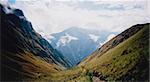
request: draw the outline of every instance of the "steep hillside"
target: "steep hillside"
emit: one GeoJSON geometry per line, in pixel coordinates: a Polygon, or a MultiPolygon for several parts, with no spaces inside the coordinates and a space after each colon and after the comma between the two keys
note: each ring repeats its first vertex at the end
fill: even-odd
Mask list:
{"type": "Polygon", "coordinates": [[[142,24],[136,25],[126,30],[105,44],[99,49],[96,51],[90,56],[78,65],[79,67],[83,67],[88,70],[91,70],[92,74],[100,79],[105,80],[118,80],[127,81],[131,80],[136,81],[148,81],[149,75],[149,35],[149,23],[145,24],[142,24]]]}
{"type": "Polygon", "coordinates": [[[123,39],[125,40],[121,41],[116,45],[104,53],[102,54],[100,54],[100,50],[95,51],[92,55],[87,58],[89,60],[87,61],[86,59],[77,66],[77,67],[56,73],[52,75],[53,77],[52,79],[57,82],[61,81],[70,82],[96,82],[115,81],[131,81],[136,82],[134,81],[144,82],[148,82],[149,78],[149,44],[149,24],[150,26],[149,22],[148,24],[142,24],[136,25],[126,30],[111,40],[105,44],[103,45],[106,45],[117,37],[125,34],[130,37],[123,39]],[[133,31],[128,31],[131,30],[133,31]]]}
{"type": "MultiPolygon", "coordinates": [[[[136,25],[137,28],[134,29],[140,29],[137,31],[132,35],[128,38],[127,38],[114,47],[110,49],[100,56],[95,56],[98,55],[99,51],[100,50],[98,50],[93,53],[97,53],[91,60],[85,63],[84,61],[82,62],[77,66],[76,67],[65,70],[58,72],[55,73],[50,76],[49,75],[45,75],[48,77],[42,77],[42,79],[46,79],[48,80],[50,79],[55,82],[96,82],[115,81],[136,81],[144,82],[148,82],[149,72],[149,56],[148,52],[149,46],[148,47],[149,31],[149,24],[142,24],[140,25],[136,25]]],[[[131,29],[133,28],[128,28],[131,29]]]]}
{"type": "Polygon", "coordinates": [[[2,80],[21,80],[27,78],[25,77],[32,78],[38,78],[42,76],[44,75],[42,74],[48,73],[50,74],[59,70],[60,70],[65,67],[70,67],[70,65],[69,63],[57,50],[53,49],[51,45],[43,38],[37,33],[36,33],[32,27],[31,23],[25,18],[22,11],[18,9],[11,9],[10,7],[4,6],[0,4],[0,9],[1,25],[0,30],[1,28],[1,36],[0,34],[1,42],[1,64],[2,70],[1,68],[2,74],[2,80]]]}
{"type": "Polygon", "coordinates": [[[115,37],[109,41],[107,42],[98,49],[95,51],[97,52],[95,52],[84,60],[82,63],[84,62],[85,63],[89,61],[93,58],[95,57],[95,58],[100,56],[105,53],[109,50],[115,47],[119,44],[127,39],[136,33],[143,28],[143,24],[137,24],[139,25],[135,25],[130,28],[129,28],[121,33],[119,34],[115,37]]]}
{"type": "Polygon", "coordinates": [[[70,67],[71,65],[67,59],[50,45],[47,41],[34,31],[31,24],[24,16],[22,11],[18,9],[13,9],[0,5],[1,28],[1,35],[0,33],[1,43],[0,47],[1,53],[0,52],[1,59],[1,67],[1,81],[13,81],[45,82],[88,82],[119,81],[133,81],[148,82],[149,78],[149,29],[150,23],[145,24],[141,24],[135,25],[121,33],[106,43],[92,54],[80,63],[75,67],[66,69],[66,67],[70,67]]]}

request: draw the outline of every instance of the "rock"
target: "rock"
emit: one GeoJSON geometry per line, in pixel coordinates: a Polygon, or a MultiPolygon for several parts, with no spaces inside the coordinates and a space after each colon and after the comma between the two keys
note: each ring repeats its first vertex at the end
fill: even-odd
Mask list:
{"type": "Polygon", "coordinates": [[[92,82],[106,82],[102,80],[101,80],[97,77],[94,76],[92,79],[92,82]]]}

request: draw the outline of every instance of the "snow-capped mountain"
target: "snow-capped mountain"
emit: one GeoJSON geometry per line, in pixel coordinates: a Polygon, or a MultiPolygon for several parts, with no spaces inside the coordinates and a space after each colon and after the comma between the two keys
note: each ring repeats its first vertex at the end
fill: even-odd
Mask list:
{"type": "Polygon", "coordinates": [[[71,36],[70,35],[66,33],[65,36],[61,36],[59,40],[56,45],[58,45],[55,47],[64,46],[67,44],[68,44],[73,40],[78,40],[78,38],[71,36]]]}
{"type": "Polygon", "coordinates": [[[89,30],[81,28],[73,27],[70,28],[65,30],[61,32],[53,34],[50,35],[48,40],[52,45],[52,46],[64,55],[72,64],[72,65],[76,65],[78,63],[83,59],[89,55],[99,47],[107,40],[110,35],[115,34],[117,33],[109,32],[101,32],[94,30],[89,30]]]}

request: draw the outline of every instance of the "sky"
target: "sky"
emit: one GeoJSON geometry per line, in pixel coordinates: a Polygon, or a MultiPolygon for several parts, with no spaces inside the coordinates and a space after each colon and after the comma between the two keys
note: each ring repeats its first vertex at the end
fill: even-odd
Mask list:
{"type": "Polygon", "coordinates": [[[7,1],[11,4],[13,4],[17,1],[15,0],[9,0],[7,1]]]}
{"type": "Polygon", "coordinates": [[[59,32],[71,27],[76,27],[88,29],[92,29],[101,31],[116,32],[120,32],[128,28],[133,25],[138,24],[146,23],[150,22],[150,11],[149,13],[150,7],[147,5],[149,4],[149,0],[7,0],[1,0],[1,2],[5,2],[9,4],[11,7],[16,8],[23,10],[25,16],[32,24],[34,29],[43,36],[46,36],[50,34],[59,32]]]}

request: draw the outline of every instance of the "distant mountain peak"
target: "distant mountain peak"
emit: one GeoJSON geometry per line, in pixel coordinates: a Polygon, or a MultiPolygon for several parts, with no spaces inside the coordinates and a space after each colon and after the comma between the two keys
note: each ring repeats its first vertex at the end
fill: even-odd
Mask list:
{"type": "Polygon", "coordinates": [[[107,37],[111,34],[113,33],[109,32],[111,33],[107,32],[99,32],[92,30],[85,29],[83,28],[75,27],[71,27],[67,29],[66,29],[63,31],[58,33],[52,34],[50,35],[56,38],[54,38],[49,40],[54,48],[58,50],[60,52],[66,57],[67,57],[67,59],[71,61],[73,65],[75,65],[83,59],[89,55],[99,47],[101,46],[104,41],[106,41],[107,37]]]}
{"type": "Polygon", "coordinates": [[[55,47],[57,47],[61,46],[59,45],[64,46],[69,43],[73,40],[78,40],[78,38],[72,36],[67,33],[65,35],[60,37],[59,41],[57,42],[57,46],[55,47]]]}

